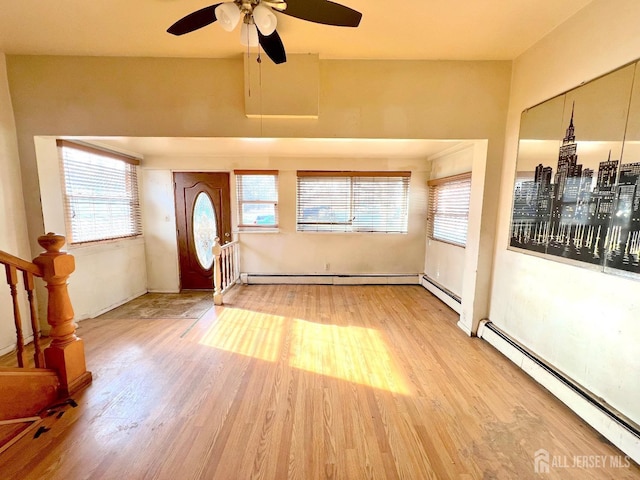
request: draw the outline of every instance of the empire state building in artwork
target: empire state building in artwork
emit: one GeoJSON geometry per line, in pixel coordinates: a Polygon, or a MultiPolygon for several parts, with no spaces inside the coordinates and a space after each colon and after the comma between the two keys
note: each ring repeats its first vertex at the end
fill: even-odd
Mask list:
{"type": "Polygon", "coordinates": [[[579,163],[579,145],[576,141],[574,118],[575,105],[559,151],[555,174],[552,167],[539,164],[536,168],[532,180],[516,181],[512,218],[510,246],[640,274],[640,162],[620,164],[620,160],[612,159],[611,152],[599,162],[597,173],[579,163]]]}

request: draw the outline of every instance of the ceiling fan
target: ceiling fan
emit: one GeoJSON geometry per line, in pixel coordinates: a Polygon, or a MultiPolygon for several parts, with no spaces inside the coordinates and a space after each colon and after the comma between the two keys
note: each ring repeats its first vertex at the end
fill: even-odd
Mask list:
{"type": "Polygon", "coordinates": [[[167,32],[177,36],[194,31],[218,21],[222,28],[227,31],[233,31],[242,17],[241,38],[241,44],[251,47],[260,45],[272,61],[277,64],[286,62],[286,53],[281,39],[276,30],[277,19],[273,11],[311,22],[336,26],[357,27],[362,17],[361,13],[343,5],[326,0],[234,0],[230,2],[218,3],[193,12],[180,19],[168,28],[167,32]]]}

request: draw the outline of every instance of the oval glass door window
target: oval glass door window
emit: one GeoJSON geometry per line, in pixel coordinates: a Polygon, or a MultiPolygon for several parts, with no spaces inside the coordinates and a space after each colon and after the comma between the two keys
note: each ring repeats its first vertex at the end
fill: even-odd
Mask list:
{"type": "Polygon", "coordinates": [[[213,254],[212,249],[214,241],[217,235],[217,229],[215,211],[213,204],[208,194],[204,192],[199,192],[194,203],[193,214],[193,236],[197,259],[203,269],[209,270],[213,263],[213,254]]]}

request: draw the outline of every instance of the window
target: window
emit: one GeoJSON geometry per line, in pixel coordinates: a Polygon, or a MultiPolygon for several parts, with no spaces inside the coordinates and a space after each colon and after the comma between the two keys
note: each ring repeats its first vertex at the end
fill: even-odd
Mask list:
{"type": "Polygon", "coordinates": [[[73,244],[136,236],[142,234],[140,209],[138,193],[137,168],[138,160],[131,157],[68,141],[57,140],[60,155],[63,191],[65,219],[69,244],[73,244]]]}
{"type": "Polygon", "coordinates": [[[408,195],[410,172],[343,172],[297,171],[297,231],[354,232],[407,233],[408,195]]]}
{"type": "Polygon", "coordinates": [[[235,174],[238,205],[239,228],[243,229],[252,228],[274,228],[278,226],[278,171],[266,171],[235,170],[235,174]]]}
{"type": "Polygon", "coordinates": [[[428,235],[430,239],[438,240],[460,246],[466,246],[471,184],[471,173],[429,181],[428,235]]]}

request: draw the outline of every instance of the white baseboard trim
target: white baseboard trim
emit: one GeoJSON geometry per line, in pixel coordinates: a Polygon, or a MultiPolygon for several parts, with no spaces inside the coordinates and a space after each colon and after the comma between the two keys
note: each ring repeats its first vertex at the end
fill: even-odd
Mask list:
{"type": "Polygon", "coordinates": [[[13,344],[3,347],[0,348],[0,356],[7,354],[11,352],[16,349],[16,345],[14,344],[13,344]]]}
{"type": "Polygon", "coordinates": [[[457,313],[460,314],[462,310],[461,305],[461,300],[442,286],[435,282],[425,275],[422,275],[420,281],[421,285],[457,313]]]}
{"type": "Polygon", "coordinates": [[[90,319],[97,317],[105,313],[125,304],[126,303],[147,293],[147,290],[143,290],[145,291],[138,292],[112,305],[89,314],[80,315],[79,317],[74,318],[74,322],[79,322],[83,320],[90,319]]]}
{"type": "MultiPolygon", "coordinates": [[[[525,348],[489,322],[485,320],[481,322],[477,335],[489,343],[565,404],[579,416],[634,461],[640,464],[640,433],[638,425],[602,403],[597,401],[596,397],[540,359],[532,352],[525,348]]],[[[539,448],[549,449],[549,446],[540,445],[539,448]]],[[[577,456],[584,452],[575,452],[577,456]]]]}
{"type": "Polygon", "coordinates": [[[414,285],[419,284],[419,274],[264,274],[246,273],[241,275],[241,279],[242,283],[251,284],[307,284],[330,285],[414,285]]]}
{"type": "Polygon", "coordinates": [[[470,337],[473,337],[474,335],[472,331],[469,327],[469,326],[465,324],[460,320],[459,320],[456,325],[462,330],[470,337]]]}
{"type": "MultiPolygon", "coordinates": [[[[17,346],[16,343],[14,343],[0,348],[0,356],[10,353],[17,350],[17,346]]],[[[33,342],[34,337],[33,334],[31,334],[24,337],[24,342],[25,346],[33,342]]]]}

